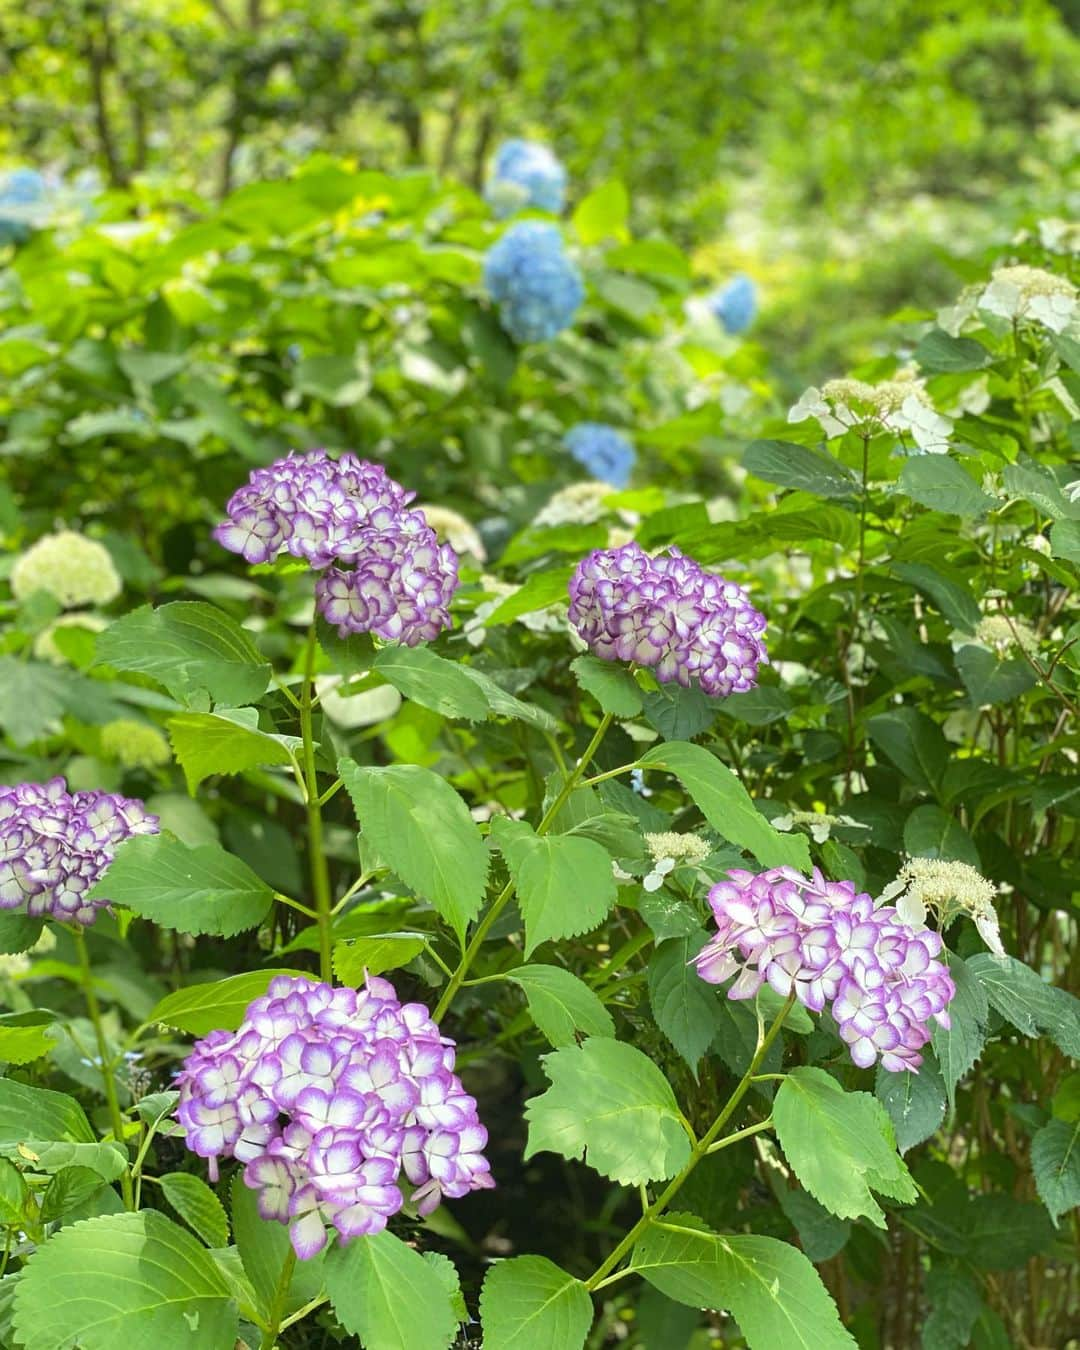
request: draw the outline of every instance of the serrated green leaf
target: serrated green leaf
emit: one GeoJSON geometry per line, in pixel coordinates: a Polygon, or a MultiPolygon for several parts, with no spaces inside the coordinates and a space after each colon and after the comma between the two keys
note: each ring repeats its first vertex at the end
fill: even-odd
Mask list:
{"type": "Polygon", "coordinates": [[[0,1061],[16,1064],[28,1063],[48,1053],[55,1043],[57,1033],[52,1029],[57,1019],[56,1014],[43,1010],[31,1010],[27,1012],[0,1014],[0,1061]]]}
{"type": "Polygon", "coordinates": [[[1070,1122],[1054,1119],[1036,1132],[1031,1142],[1031,1163],[1039,1195],[1056,1224],[1061,1215],[1080,1204],[1080,1120],[1070,1122]]]}
{"type": "Polygon", "coordinates": [[[408,885],[431,904],[461,938],[482,906],[490,857],[463,800],[445,780],[428,769],[415,765],[363,767],[344,757],[337,765],[359,820],[362,839],[373,847],[380,859],[408,885]]]}
{"type": "Polygon", "coordinates": [[[461,670],[469,680],[478,685],[493,715],[524,721],[545,731],[554,732],[558,730],[558,722],[552,715],[540,707],[517,698],[505,690],[487,673],[470,666],[461,666],[461,670]]]}
{"type": "Polygon", "coordinates": [[[899,563],[893,565],[893,571],[900,577],[926,594],[945,618],[960,631],[970,634],[974,633],[982,617],[979,607],[970,592],[966,580],[962,583],[942,574],[938,569],[922,563],[899,563]]]}
{"type": "Polygon", "coordinates": [[[966,644],[957,651],[954,658],[957,669],[968,693],[971,707],[978,708],[1012,702],[1035,686],[1036,678],[1029,665],[1020,658],[1001,659],[993,652],[972,644],[966,644]]]}
{"type": "Polygon", "coordinates": [[[977,1283],[961,1266],[934,1263],[926,1279],[925,1290],[929,1310],[922,1329],[922,1350],[961,1350],[968,1345],[972,1328],[984,1304],[977,1283]]]}
{"type": "Polygon", "coordinates": [[[480,1297],[480,1310],[485,1350],[531,1350],[542,1345],[545,1350],[582,1350],[593,1320],[592,1300],[581,1282],[542,1256],[520,1256],[499,1262],[487,1272],[480,1297]]]}
{"type": "Polygon", "coordinates": [[[292,758],[291,752],[300,743],[297,737],[279,736],[261,731],[258,726],[258,711],[253,708],[218,709],[215,713],[181,713],[169,719],[168,728],[176,759],[183,769],[189,791],[193,796],[199,783],[213,775],[234,775],[256,767],[289,764],[292,758]]]}
{"type": "Polygon", "coordinates": [[[930,509],[967,518],[977,518],[999,504],[995,498],[984,492],[962,466],[947,455],[922,455],[908,459],[901,470],[899,481],[899,489],[913,500],[930,509]]]}
{"type": "Polygon", "coordinates": [[[970,835],[954,817],[937,805],[925,804],[914,808],[905,823],[903,837],[905,851],[912,857],[952,860],[966,863],[978,870],[981,864],[978,852],[970,835]]]}
{"type": "Polygon", "coordinates": [[[993,355],[980,343],[974,339],[965,337],[954,337],[940,328],[929,331],[918,343],[913,353],[914,358],[923,369],[932,373],[977,371],[993,363],[993,355]]]}
{"type": "Polygon", "coordinates": [[[273,890],[242,861],[213,843],[192,848],[167,833],[134,837],[119,843],[112,863],[88,896],[122,906],[160,926],[186,933],[230,936],[257,926],[265,918],[273,899],[273,890]]]}
{"type": "Polygon", "coordinates": [[[957,990],[948,1010],[951,1026],[947,1029],[935,1023],[932,1031],[931,1043],[942,1073],[950,1107],[954,1104],[956,1085],[978,1059],[984,1044],[989,1010],[986,994],[973,972],[962,959],[949,952],[948,957],[949,971],[957,990]]]}
{"type": "Polygon", "coordinates": [[[179,1172],[162,1175],[158,1180],[165,1198],[177,1213],[210,1248],[226,1247],[229,1239],[229,1227],[225,1209],[216,1195],[204,1181],[192,1174],[179,1172]]]}
{"type": "Polygon", "coordinates": [[[603,711],[619,718],[630,718],[639,714],[643,708],[641,692],[629,671],[623,667],[588,655],[581,655],[571,662],[571,669],[580,687],[595,698],[603,711]]]}
{"type": "Polygon", "coordinates": [[[446,1350],[456,1336],[457,1318],[452,1299],[440,1279],[434,1279],[422,1256],[387,1230],[331,1247],[325,1262],[326,1287],[335,1313],[347,1332],[359,1337],[366,1350],[446,1350]]]}
{"type": "Polygon", "coordinates": [[[756,809],[744,786],[731,770],[705,748],[685,742],[670,741],[649,750],[638,761],[643,766],[661,767],[676,774],[711,826],[724,838],[753,854],[764,867],[791,866],[805,872],[810,870],[809,844],[803,836],[785,835],[775,830],[756,809]]]}
{"type": "Polygon", "coordinates": [[[525,925],[525,954],[527,958],[541,942],[582,934],[602,923],[615,901],[617,894],[610,855],[595,841],[566,834],[538,836],[527,823],[498,817],[492,821],[491,836],[503,853],[517,889],[518,901],[525,925]]]}
{"type": "Polygon", "coordinates": [[[879,1065],[875,1082],[875,1095],[885,1108],[893,1125],[899,1151],[903,1153],[929,1138],[938,1128],[944,1119],[947,1103],[945,1083],[933,1057],[924,1051],[922,1064],[917,1072],[890,1073],[879,1065]]]}
{"type": "Polygon", "coordinates": [[[533,1020],[544,1036],[557,1048],[575,1044],[579,1033],[588,1036],[614,1037],[615,1029],[611,1016],[593,990],[575,975],[560,967],[538,964],[519,967],[508,974],[508,978],[524,991],[533,1020]]]}
{"type": "Polygon", "coordinates": [[[649,961],[647,977],[650,1003],[657,1025],[696,1075],[699,1062],[717,1033],[720,1025],[717,990],[702,980],[692,962],[707,940],[707,934],[698,927],[693,933],[674,937],[661,943],[654,951],[649,961]]]}
{"type": "Polygon", "coordinates": [[[462,667],[431,652],[424,646],[413,647],[391,646],[378,651],[372,666],[404,696],[425,707],[446,717],[461,718],[475,722],[485,720],[489,712],[489,704],[477,682],[471,679],[462,667]]]}
{"type": "Polygon", "coordinates": [[[22,913],[11,911],[1,911],[0,916],[0,954],[11,954],[25,952],[35,944],[40,937],[45,922],[39,918],[32,918],[22,913]]]}
{"type": "Polygon", "coordinates": [[[54,1222],[83,1204],[107,1185],[100,1173],[90,1168],[76,1165],[59,1169],[51,1178],[42,1197],[41,1216],[43,1222],[54,1222]]]}
{"type": "Polygon", "coordinates": [[[700,734],[711,726],[718,714],[722,701],[705,695],[698,687],[684,688],[675,684],[665,684],[656,689],[642,693],[642,706],[645,719],[665,741],[684,741],[700,734]]]}
{"type": "Polygon", "coordinates": [[[544,609],[555,603],[567,603],[569,598],[568,585],[574,570],[573,565],[531,574],[520,589],[502,601],[484,620],[484,627],[491,627],[512,622],[523,615],[544,609]]]}
{"type": "Polygon", "coordinates": [[[98,636],[95,651],[97,663],[151,676],[185,704],[207,694],[216,703],[235,708],[253,702],[265,692],[271,672],[248,633],[220,610],[202,602],[177,601],[155,609],[145,606],[126,614],[98,636]]]}
{"type": "Polygon", "coordinates": [[[793,1246],[769,1237],[714,1234],[693,1214],[673,1213],[649,1225],[632,1253],[631,1268],[669,1297],[693,1307],[726,1309],[735,1319],[751,1350],[852,1350],[857,1343],[843,1327],[833,1301],[807,1257],[793,1246]]]}
{"type": "Polygon", "coordinates": [[[906,1204],[916,1200],[917,1190],[896,1150],[891,1123],[880,1102],[866,1092],[846,1092],[825,1071],[811,1067],[796,1067],[785,1077],[772,1105],[776,1132],[789,1164],[804,1187],[821,1203],[841,1218],[867,1217],[880,1228],[886,1227],[885,1215],[873,1197],[873,1190],[906,1204]]]}
{"type": "Polygon", "coordinates": [[[35,1252],[23,1270],[14,1298],[14,1326],[24,1350],[61,1350],[77,1343],[84,1350],[114,1350],[120,1343],[131,1350],[158,1350],[164,1345],[232,1346],[238,1331],[238,1313],[228,1285],[209,1253],[189,1233],[155,1210],[95,1217],[63,1228],[35,1252]]]}
{"type": "Polygon", "coordinates": [[[989,1003],[1008,1021],[1025,1035],[1034,1036],[1045,1033],[1057,1043],[1064,1054],[1074,1058],[1080,1055],[1080,1001],[1067,991],[1050,985],[1023,963],[1011,956],[998,956],[983,952],[968,959],[967,966],[983,990],[989,1003]]]}
{"type": "Polygon", "coordinates": [[[336,942],[333,948],[333,966],[338,979],[345,985],[359,986],[364,981],[366,974],[379,975],[386,971],[404,966],[426,948],[428,939],[425,934],[412,932],[395,932],[336,942]]]}
{"type": "Polygon", "coordinates": [[[942,731],[932,719],[913,708],[903,707],[870,718],[867,723],[867,731],[875,747],[883,752],[911,784],[925,790],[936,791],[948,760],[948,748],[942,731]]]}
{"type": "Polygon", "coordinates": [[[542,1151],[553,1151],[567,1158],[584,1159],[593,1169],[627,1186],[672,1177],[689,1159],[690,1145],[672,1089],[663,1075],[647,1056],[631,1045],[607,1039],[591,1038],[579,1046],[560,1049],[542,1058],[552,1087],[526,1104],[529,1134],[525,1160],[542,1151]]]}
{"type": "Polygon", "coordinates": [[[743,467],[755,476],[783,487],[795,489],[823,497],[850,497],[858,492],[858,482],[850,469],[825,451],[794,443],[776,440],[759,440],[751,443],[743,455],[743,467]]]}
{"type": "Polygon", "coordinates": [[[27,1085],[8,1078],[0,1078],[0,1147],[12,1146],[29,1139],[64,1141],[75,1143],[96,1143],[96,1136],[79,1103],[66,1094],[27,1085]]]}
{"type": "Polygon", "coordinates": [[[780,1189],[778,1193],[778,1200],[786,1216],[797,1231],[802,1249],[812,1262],[829,1260],[844,1248],[850,1236],[852,1226],[849,1220],[839,1218],[831,1213],[804,1189],[780,1189]]]}
{"type": "Polygon", "coordinates": [[[313,979],[310,973],[291,969],[273,969],[245,973],[180,989],[170,993],[157,1004],[146,1020],[151,1023],[161,1023],[196,1036],[203,1036],[216,1029],[233,1030],[238,1028],[251,1001],[264,995],[271,980],[280,975],[313,979]]]}

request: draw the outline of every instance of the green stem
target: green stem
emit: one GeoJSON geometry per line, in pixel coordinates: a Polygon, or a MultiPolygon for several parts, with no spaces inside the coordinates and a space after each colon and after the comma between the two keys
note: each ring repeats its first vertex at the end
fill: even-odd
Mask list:
{"type": "Polygon", "coordinates": [[[311,880],[319,936],[320,976],[326,983],[333,983],[332,956],[332,900],[328,867],[323,846],[323,833],[312,726],[316,645],[316,630],[313,623],[308,633],[305,655],[304,676],[300,702],[300,719],[308,833],[308,849],[311,880]]]}
{"type": "Polygon", "coordinates": [[[286,1303],[296,1261],[296,1253],[290,1245],[287,1251],[269,1312],[268,1321],[261,1340],[261,1350],[273,1350],[284,1315],[286,1303]]]}
{"type": "MultiPolygon", "coordinates": [[[[100,1007],[93,984],[93,974],[84,933],[81,928],[74,928],[74,938],[78,955],[87,1010],[95,1031],[104,1091],[109,1111],[113,1136],[127,1154],[127,1146],[122,1113],[117,1095],[114,1068],[105,1034],[100,1007]]],[[[134,1201],[131,1174],[126,1159],[124,1170],[120,1178],[122,1194],[125,1207],[129,1211],[134,1209],[134,1201]]]]}
{"type": "MultiPolygon", "coordinates": [[[[710,1152],[722,1130],[749,1089],[756,1072],[780,1030],[788,1012],[794,1004],[795,994],[791,992],[767,1032],[761,1037],[751,1062],[739,1083],[711,1127],[693,1146],[689,1160],[593,1274],[585,1283],[588,1290],[595,1290],[633,1248],[645,1230],[669,1205],[699,1162],[710,1152]]],[[[738,1131],[730,1138],[746,1137],[747,1131],[738,1131]]]]}
{"type": "MultiPolygon", "coordinates": [[[[496,898],[475,931],[443,993],[433,1015],[434,1022],[440,1022],[466,977],[470,967],[484,941],[513,894],[514,884],[511,878],[496,898]]],[[[584,753],[568,776],[553,803],[545,813],[535,831],[539,835],[546,834],[580,781],[585,769],[597,751],[613,720],[613,714],[605,713],[584,753]]]]}

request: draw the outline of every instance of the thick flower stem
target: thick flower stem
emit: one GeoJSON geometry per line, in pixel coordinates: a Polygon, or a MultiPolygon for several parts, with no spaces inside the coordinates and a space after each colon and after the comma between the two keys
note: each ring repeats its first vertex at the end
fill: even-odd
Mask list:
{"type": "Polygon", "coordinates": [[[284,1317],[285,1307],[296,1261],[296,1253],[290,1244],[287,1251],[269,1312],[267,1325],[262,1336],[260,1350],[273,1350],[284,1317]]]}
{"type": "MultiPolygon", "coordinates": [[[[688,1161],[586,1282],[586,1289],[595,1290],[631,1251],[648,1226],[665,1211],[699,1162],[713,1149],[720,1133],[749,1089],[757,1070],[779,1032],[787,1015],[796,1000],[791,992],[768,1030],[760,1040],[754,1055],[744,1075],[708,1131],[694,1144],[688,1161]]],[[[731,1142],[755,1132],[756,1126],[730,1136],[731,1142]]]]}
{"type": "MultiPolygon", "coordinates": [[[[450,979],[434,1012],[433,1019],[439,1023],[466,977],[477,953],[514,892],[514,884],[511,879],[503,888],[478,926],[457,967],[450,979]]],[[[565,780],[558,794],[538,825],[536,833],[541,836],[548,832],[568,799],[579,784],[585,770],[597,751],[613,720],[613,714],[605,713],[584,753],[565,780]]]]}
{"type": "Polygon", "coordinates": [[[333,983],[332,954],[332,899],[329,875],[323,844],[323,834],[312,724],[316,643],[316,630],[313,623],[308,632],[300,707],[303,773],[306,792],[306,808],[308,831],[308,851],[311,881],[319,936],[320,976],[326,983],[333,983]]]}
{"type": "MultiPolygon", "coordinates": [[[[104,1091],[109,1111],[113,1135],[120,1147],[127,1151],[123,1119],[116,1090],[114,1070],[102,1020],[101,1011],[93,984],[93,974],[84,933],[80,927],[75,927],[74,934],[87,1010],[95,1031],[104,1091]]],[[[126,1164],[120,1178],[121,1188],[125,1209],[134,1210],[134,1200],[130,1167],[126,1164]]]]}

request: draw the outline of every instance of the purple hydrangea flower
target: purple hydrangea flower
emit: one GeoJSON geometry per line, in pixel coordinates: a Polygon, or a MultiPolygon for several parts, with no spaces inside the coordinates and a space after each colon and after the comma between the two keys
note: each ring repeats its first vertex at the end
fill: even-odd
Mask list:
{"type": "Polygon", "coordinates": [[[210,1160],[210,1176],[216,1181],[219,1157],[233,1157],[244,1164],[244,1183],[256,1191],[262,1217],[287,1224],[294,1249],[302,1260],[317,1254],[327,1243],[327,1224],[343,1239],[380,1232],[404,1202],[397,1180],[402,1173],[416,1188],[411,1199],[423,1215],[431,1213],[445,1195],[454,1198],[494,1185],[483,1151],[488,1135],[478,1118],[476,1104],[454,1073],[454,1041],[441,1036],[423,1004],[400,1004],[389,981],[371,977],[360,991],[281,975],[271,981],[266,996],[253,1000],[236,1032],[215,1031],[196,1043],[177,1079],[181,1093],[177,1113],[191,1151],[210,1160]]]}
{"type": "Polygon", "coordinates": [[[566,170],[548,147],[540,143],[512,138],[501,145],[494,159],[491,175],[485,188],[485,195],[500,218],[526,206],[532,206],[557,214],[562,211],[566,188],[566,170]]]}
{"type": "Polygon", "coordinates": [[[33,918],[46,916],[87,926],[94,924],[99,910],[108,907],[108,900],[87,897],[114,858],[116,844],[134,835],[158,833],[158,817],[147,813],[141,802],[120,795],[98,791],[67,792],[64,778],[57,777],[44,784],[23,783],[14,787],[0,786],[0,910],[20,910],[33,918]]]}
{"type": "Polygon", "coordinates": [[[609,483],[618,488],[626,488],[636,457],[634,447],[626,437],[613,427],[603,423],[583,422],[575,425],[564,435],[563,444],[568,453],[596,479],[609,483]]]}
{"type": "Polygon", "coordinates": [[[434,639],[450,623],[449,606],[458,583],[457,555],[449,544],[440,544],[421,511],[407,509],[415,494],[407,491],[380,467],[348,453],[333,461],[322,449],[303,455],[291,454],[266,468],[256,469],[227,504],[228,519],[214,530],[215,538],[226,548],[241,555],[250,563],[265,563],[285,552],[307,561],[314,569],[329,569],[315,583],[318,610],[344,635],[369,631],[411,646],[434,639]]]}
{"type": "Polygon", "coordinates": [[[887,1071],[917,1070],[922,1061],[920,1050],[931,1038],[930,1021],[949,1027],[948,1006],[956,991],[946,966],[936,959],[944,947],[938,933],[910,928],[890,905],[875,909],[873,900],[848,881],[828,882],[816,868],[809,879],[791,867],[780,867],[758,874],[735,868],[708,892],[718,931],[695,959],[698,974],[716,985],[736,976],[727,996],[738,999],[754,997],[765,981],[783,997],[794,991],[798,1000],[815,1013],[829,1006],[855,1064],[867,1068],[879,1058],[887,1071]]]}
{"type": "Polygon", "coordinates": [[[550,340],[570,324],[585,295],[577,265],[566,255],[562,234],[557,226],[537,221],[524,221],[510,227],[488,253],[484,267],[484,281],[489,294],[498,306],[502,326],[516,342],[525,343],[550,340]]]}
{"type": "Polygon", "coordinates": [[[723,696],[755,687],[758,667],[769,661],[761,635],[766,625],[765,617],[755,609],[742,587],[704,569],[673,547],[667,555],[651,558],[635,542],[610,550],[595,550],[580,562],[570,582],[569,620],[596,656],[610,660],[632,661],[651,668],[661,682],[675,681],[687,688],[697,682],[706,694],[723,696]]]}

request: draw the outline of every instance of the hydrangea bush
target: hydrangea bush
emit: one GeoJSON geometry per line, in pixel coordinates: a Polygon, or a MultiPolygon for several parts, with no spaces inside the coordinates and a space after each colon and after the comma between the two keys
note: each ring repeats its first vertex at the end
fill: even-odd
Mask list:
{"type": "MultiPolygon", "coordinates": [[[[270,192],[281,221],[241,198],[199,225],[143,237],[144,343],[90,319],[99,296],[50,301],[25,260],[55,265],[34,239],[12,264],[31,293],[8,296],[13,321],[34,305],[48,342],[33,378],[6,391],[5,625],[0,663],[0,998],[1,1343],[25,1350],[138,1341],[234,1348],[357,1343],[371,1350],[614,1346],[888,1347],[1067,1343],[1077,1291],[1069,1235],[1078,1201],[1075,792],[1080,498],[1074,426],[1080,386],[1072,256],[1023,238],[941,315],[904,321],[896,352],[761,413],[755,436],[717,436],[725,353],[682,331],[678,251],[629,237],[619,193],[603,190],[563,228],[525,219],[503,234],[467,195],[376,183],[324,162],[270,192]],[[73,455],[49,497],[31,471],[56,417],[73,455]],[[294,236],[307,290],[266,281],[295,262],[274,231],[294,236]],[[637,455],[632,489],[609,452],[618,426],[637,455]],[[30,387],[56,394],[35,421],[30,387]],[[83,406],[113,380],[114,405],[83,406]]],[[[66,278],[115,276],[121,254],[91,230],[52,242],[66,278]]]]}

